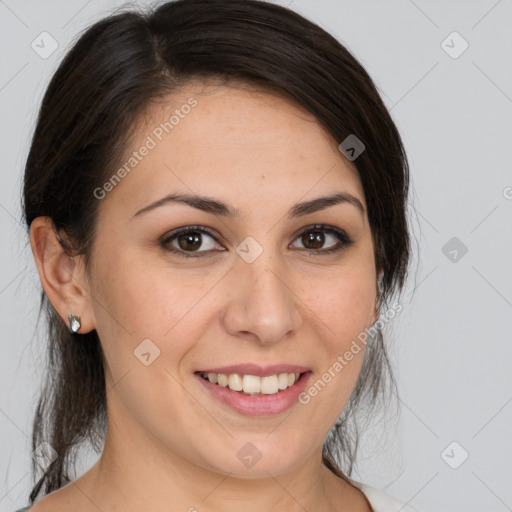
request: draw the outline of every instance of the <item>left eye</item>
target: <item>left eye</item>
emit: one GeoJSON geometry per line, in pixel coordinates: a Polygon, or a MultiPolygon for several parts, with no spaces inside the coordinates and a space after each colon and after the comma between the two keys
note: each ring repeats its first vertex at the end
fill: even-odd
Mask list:
{"type": "MultiPolygon", "coordinates": [[[[167,250],[180,256],[187,257],[202,256],[205,255],[196,253],[207,253],[215,250],[218,243],[213,234],[209,232],[206,228],[199,226],[188,226],[175,231],[161,240],[161,245],[167,250]]],[[[302,246],[291,245],[296,249],[305,250],[311,253],[319,254],[323,254],[340,250],[352,244],[352,240],[342,231],[335,228],[320,225],[311,227],[303,231],[295,240],[302,244],[302,246]],[[327,242],[328,246],[324,247],[327,242]]],[[[227,250],[219,245],[217,250],[222,251],[227,250]]]]}
{"type": "Polygon", "coordinates": [[[302,233],[296,240],[300,241],[302,245],[301,249],[310,249],[314,251],[323,249],[327,250],[332,249],[338,245],[340,245],[340,235],[324,228],[320,228],[316,229],[311,229],[302,233]],[[330,241],[328,248],[323,245],[330,241]]]}

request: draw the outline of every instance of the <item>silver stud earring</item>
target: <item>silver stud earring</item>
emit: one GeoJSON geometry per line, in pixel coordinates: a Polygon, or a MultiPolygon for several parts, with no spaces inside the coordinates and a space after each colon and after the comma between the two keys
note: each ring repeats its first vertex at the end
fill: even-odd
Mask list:
{"type": "Polygon", "coordinates": [[[72,315],[68,315],[69,325],[69,331],[72,333],[77,333],[81,326],[81,320],[79,316],[72,315]]]}

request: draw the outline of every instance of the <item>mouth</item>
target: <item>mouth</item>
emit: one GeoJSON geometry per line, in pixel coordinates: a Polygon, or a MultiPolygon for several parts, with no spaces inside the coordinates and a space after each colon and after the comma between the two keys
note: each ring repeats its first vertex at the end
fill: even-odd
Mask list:
{"type": "Polygon", "coordinates": [[[251,364],[204,369],[194,372],[195,376],[208,394],[215,402],[227,407],[239,414],[246,416],[274,416],[282,413],[299,403],[298,397],[307,386],[312,374],[310,368],[294,365],[276,365],[265,368],[251,364]]]}
{"type": "Polygon", "coordinates": [[[233,373],[199,372],[201,378],[208,381],[212,384],[249,396],[264,396],[275,395],[280,393],[291,387],[300,380],[304,373],[296,372],[286,372],[264,376],[261,377],[256,375],[233,373]]]}

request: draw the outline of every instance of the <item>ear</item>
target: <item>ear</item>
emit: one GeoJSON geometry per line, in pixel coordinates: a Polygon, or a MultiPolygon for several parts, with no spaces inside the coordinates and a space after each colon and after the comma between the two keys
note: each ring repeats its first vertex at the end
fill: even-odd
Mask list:
{"type": "Polygon", "coordinates": [[[95,328],[95,324],[90,305],[90,295],[83,264],[83,258],[79,256],[71,256],[67,254],[58,236],[51,217],[37,217],[32,221],[30,229],[30,241],[33,254],[43,288],[54,308],[67,326],[69,326],[68,315],[81,316],[81,327],[77,333],[82,334],[89,332],[95,328]]]}

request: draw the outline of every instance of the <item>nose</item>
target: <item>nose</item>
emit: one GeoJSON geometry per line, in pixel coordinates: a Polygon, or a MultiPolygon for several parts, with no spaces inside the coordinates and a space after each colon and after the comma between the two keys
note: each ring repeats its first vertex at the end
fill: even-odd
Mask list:
{"type": "Polygon", "coordinates": [[[301,316],[297,304],[300,300],[294,292],[284,269],[273,264],[269,258],[264,253],[252,263],[248,263],[242,259],[237,260],[234,268],[230,273],[228,303],[225,308],[223,318],[224,327],[231,335],[249,340],[253,340],[263,345],[270,345],[276,343],[297,330],[301,324],[301,316]]]}

